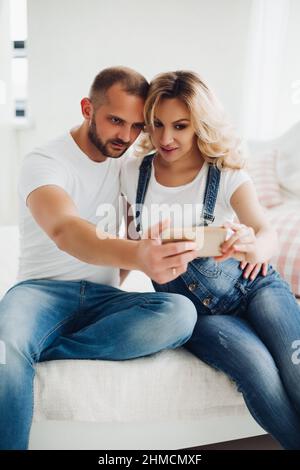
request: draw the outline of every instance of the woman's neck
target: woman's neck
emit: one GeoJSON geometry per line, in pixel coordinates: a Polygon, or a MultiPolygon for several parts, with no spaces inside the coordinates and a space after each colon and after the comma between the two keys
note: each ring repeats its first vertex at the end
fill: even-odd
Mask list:
{"type": "Polygon", "coordinates": [[[197,175],[201,169],[205,161],[200,152],[201,151],[196,151],[188,155],[182,157],[178,160],[173,162],[167,162],[161,157],[159,153],[155,155],[154,162],[153,161],[155,172],[155,177],[157,181],[161,184],[165,186],[173,187],[180,186],[187,184],[194,180],[197,175]]]}

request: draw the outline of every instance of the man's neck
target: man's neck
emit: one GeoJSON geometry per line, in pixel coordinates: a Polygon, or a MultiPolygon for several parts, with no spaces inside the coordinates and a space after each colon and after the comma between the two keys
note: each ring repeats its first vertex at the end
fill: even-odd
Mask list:
{"type": "Polygon", "coordinates": [[[99,162],[100,163],[106,161],[107,157],[103,156],[102,154],[95,146],[90,140],[88,136],[88,130],[87,123],[83,122],[79,127],[72,129],[70,133],[73,139],[77,145],[86,156],[90,159],[95,162],[99,162]]]}

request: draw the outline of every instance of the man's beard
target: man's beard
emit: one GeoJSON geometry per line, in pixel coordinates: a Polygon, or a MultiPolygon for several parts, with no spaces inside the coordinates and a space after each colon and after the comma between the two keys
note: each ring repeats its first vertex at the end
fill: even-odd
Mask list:
{"type": "Polygon", "coordinates": [[[120,158],[127,150],[130,144],[119,139],[109,140],[104,143],[101,139],[97,133],[95,120],[93,115],[91,122],[88,132],[88,137],[92,143],[100,152],[103,156],[111,158],[120,158]],[[114,143],[122,145],[124,145],[124,149],[120,154],[114,155],[111,154],[108,147],[110,143],[114,143]]]}

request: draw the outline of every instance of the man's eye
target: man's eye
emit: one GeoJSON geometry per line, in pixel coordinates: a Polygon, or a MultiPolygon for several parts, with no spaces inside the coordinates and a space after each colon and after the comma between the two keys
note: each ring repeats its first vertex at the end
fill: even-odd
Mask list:
{"type": "Polygon", "coordinates": [[[112,123],[119,124],[121,123],[121,120],[120,119],[115,117],[111,117],[110,119],[112,123]]]}

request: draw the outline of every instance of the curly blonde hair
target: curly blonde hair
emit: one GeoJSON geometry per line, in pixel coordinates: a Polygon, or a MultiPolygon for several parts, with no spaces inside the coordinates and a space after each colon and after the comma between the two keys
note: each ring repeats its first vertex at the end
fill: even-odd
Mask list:
{"type": "MultiPolygon", "coordinates": [[[[177,98],[183,102],[187,107],[190,113],[193,127],[198,138],[197,143],[202,156],[207,162],[216,164],[219,169],[226,168],[239,169],[244,166],[244,162],[241,157],[240,142],[234,134],[232,128],[226,121],[223,109],[221,105],[212,91],[195,72],[188,71],[176,71],[158,74],[151,82],[147,98],[145,103],[144,114],[146,126],[153,128],[154,124],[154,116],[156,107],[161,100],[177,98]]],[[[136,154],[139,155],[145,155],[155,148],[154,147],[149,136],[145,136],[140,142],[136,154]]]]}

